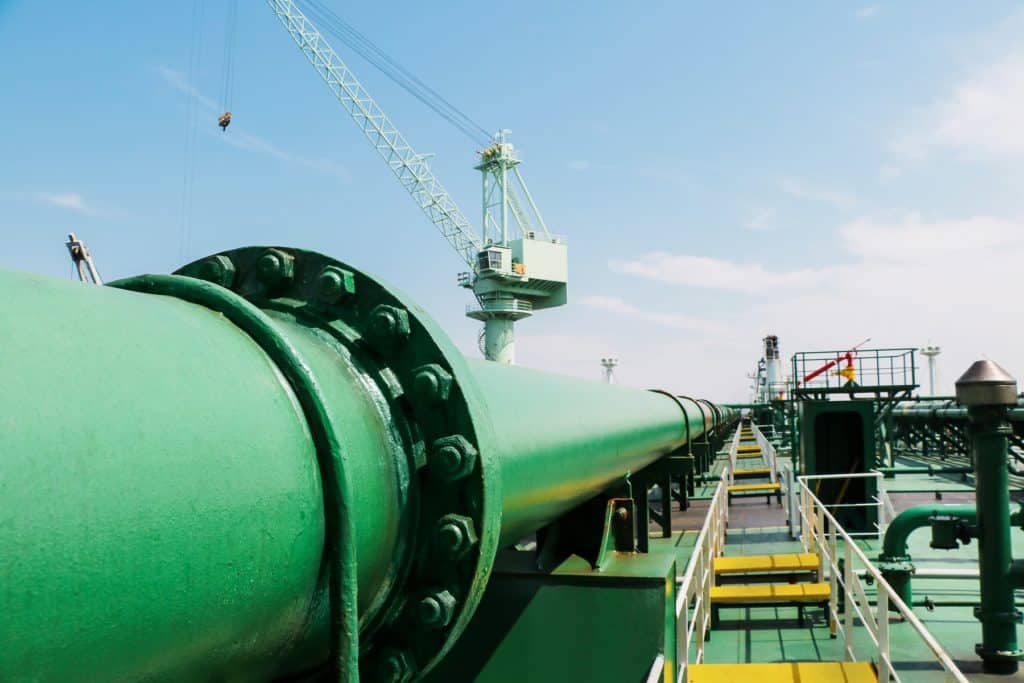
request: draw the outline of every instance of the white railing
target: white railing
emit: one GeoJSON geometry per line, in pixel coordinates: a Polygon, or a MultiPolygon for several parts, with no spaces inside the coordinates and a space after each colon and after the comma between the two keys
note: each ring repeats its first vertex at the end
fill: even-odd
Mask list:
{"type": "MultiPolygon", "coordinates": [[[[804,476],[798,478],[803,547],[805,551],[818,553],[820,560],[819,581],[827,576],[830,584],[829,623],[833,634],[841,633],[844,641],[844,660],[857,661],[855,630],[859,623],[865,630],[873,647],[868,649],[873,659],[880,683],[901,680],[891,659],[889,630],[890,606],[906,621],[899,628],[910,626],[953,681],[964,683],[969,681],[923,624],[886,581],[857,544],[855,539],[841,527],[829,508],[818,499],[808,486],[808,480],[824,478],[804,476]],[[865,580],[875,582],[876,603],[873,610],[865,588],[865,580]],[[841,615],[838,608],[840,589],[845,607],[841,615]]],[[[859,475],[836,475],[855,477],[872,476],[868,473],[859,475]]]]}
{"type": "Polygon", "coordinates": [[[742,421],[736,429],[729,447],[729,464],[728,471],[730,484],[733,480],[732,472],[736,470],[737,451],[740,439],[742,428],[742,421]]]}
{"type": "Polygon", "coordinates": [[[728,480],[724,471],[710,501],[707,514],[682,578],[678,583],[676,601],[677,683],[685,683],[688,679],[691,646],[695,644],[696,650],[692,663],[702,663],[704,658],[704,645],[711,618],[710,591],[715,584],[714,559],[722,554],[728,520],[727,490],[728,480]]]}
{"type": "Polygon", "coordinates": [[[777,454],[775,448],[760,429],[760,428],[754,425],[754,433],[756,440],[762,451],[763,457],[770,471],[770,479],[771,483],[779,483],[777,454]]]}
{"type": "Polygon", "coordinates": [[[890,511],[892,506],[884,489],[883,475],[876,471],[862,473],[846,474],[806,475],[797,478],[804,483],[831,480],[840,480],[845,482],[856,479],[875,479],[875,492],[870,501],[862,502],[821,504],[831,512],[842,509],[865,508],[875,508],[874,531],[848,532],[853,537],[873,537],[880,542],[891,518],[890,511]],[[885,502],[889,502],[888,509],[885,502]]]}

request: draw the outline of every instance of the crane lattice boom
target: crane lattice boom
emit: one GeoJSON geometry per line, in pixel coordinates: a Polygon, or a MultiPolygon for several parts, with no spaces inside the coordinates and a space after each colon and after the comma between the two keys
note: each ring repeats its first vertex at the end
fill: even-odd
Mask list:
{"type": "Polygon", "coordinates": [[[474,272],[477,267],[477,255],[482,246],[471,225],[450,195],[433,173],[426,158],[413,149],[317,29],[292,0],[267,0],[271,8],[321,77],[413,198],[444,237],[474,272]]]}

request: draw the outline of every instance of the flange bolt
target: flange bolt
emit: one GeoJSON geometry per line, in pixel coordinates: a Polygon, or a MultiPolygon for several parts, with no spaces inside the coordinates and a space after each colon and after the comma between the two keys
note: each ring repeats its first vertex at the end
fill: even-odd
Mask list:
{"type": "Polygon", "coordinates": [[[203,260],[198,266],[196,273],[198,278],[208,281],[226,288],[230,288],[234,281],[236,269],[232,261],[229,257],[223,255],[215,255],[203,260]]]}
{"type": "Polygon", "coordinates": [[[433,405],[447,400],[452,382],[452,376],[439,365],[435,364],[427,364],[413,370],[413,394],[421,401],[429,405],[433,405]]]}
{"type": "Polygon", "coordinates": [[[355,294],[355,278],[353,272],[334,266],[327,266],[320,273],[317,280],[317,294],[321,301],[330,304],[334,304],[355,294]]]}
{"type": "Polygon", "coordinates": [[[381,681],[388,683],[406,683],[412,679],[414,672],[413,660],[407,651],[394,648],[387,648],[380,653],[378,664],[378,673],[381,681]]]}
{"type": "Polygon", "coordinates": [[[456,603],[455,597],[447,590],[442,589],[430,593],[424,596],[416,606],[415,617],[422,626],[429,629],[438,629],[448,625],[454,614],[456,603]]]}
{"type": "Polygon", "coordinates": [[[436,545],[440,554],[444,557],[454,560],[461,558],[475,546],[478,539],[472,518],[456,514],[448,514],[441,518],[438,523],[436,535],[436,545]]]}
{"type": "Polygon", "coordinates": [[[276,289],[290,282],[294,274],[294,257],[278,249],[271,248],[264,252],[256,263],[257,278],[270,289],[276,289]]]}
{"type": "Polygon", "coordinates": [[[433,444],[430,459],[431,472],[443,481],[457,481],[469,475],[473,470],[477,457],[477,451],[471,443],[461,435],[453,435],[437,439],[433,444]]]}
{"type": "Polygon", "coordinates": [[[379,304],[370,313],[365,334],[371,342],[386,346],[393,345],[407,338],[410,333],[409,317],[407,311],[385,304],[379,304]]]}

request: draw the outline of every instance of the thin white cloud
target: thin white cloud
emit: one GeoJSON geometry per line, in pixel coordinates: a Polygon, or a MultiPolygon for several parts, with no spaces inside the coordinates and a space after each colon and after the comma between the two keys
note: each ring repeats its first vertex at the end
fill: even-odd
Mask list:
{"type": "Polygon", "coordinates": [[[91,215],[95,214],[95,210],[87,203],[82,195],[76,192],[58,193],[54,193],[38,192],[36,196],[37,201],[53,206],[69,210],[86,215],[91,215]]]}
{"type": "MultiPolygon", "coordinates": [[[[351,181],[352,175],[345,167],[327,160],[297,155],[282,149],[265,138],[248,133],[234,121],[228,131],[221,133],[210,128],[212,134],[223,143],[236,148],[265,155],[291,165],[299,166],[316,172],[334,176],[345,183],[351,181]]],[[[190,84],[182,73],[166,67],[158,67],[157,71],[160,77],[174,89],[193,97],[212,122],[221,112],[217,103],[190,84]]]]}
{"type": "Polygon", "coordinates": [[[579,171],[585,171],[591,169],[591,162],[584,160],[572,160],[567,163],[567,167],[572,170],[579,171]]]}
{"type": "Polygon", "coordinates": [[[855,13],[856,18],[860,20],[865,20],[870,19],[878,15],[881,10],[881,6],[877,4],[869,5],[858,8],[855,13]]]}
{"type": "Polygon", "coordinates": [[[923,112],[913,131],[894,141],[893,148],[898,156],[910,158],[923,158],[939,150],[952,151],[968,157],[984,159],[1017,158],[1024,156],[1024,126],[1020,125],[1024,117],[1024,49],[1018,48],[1005,54],[1000,58],[965,77],[946,94],[923,112]]]}
{"type": "Polygon", "coordinates": [[[594,295],[581,298],[580,303],[586,307],[630,318],[649,322],[660,326],[691,331],[710,332],[721,331],[721,326],[706,320],[684,315],[643,310],[627,303],[621,297],[599,296],[594,295]]]}
{"type": "Polygon", "coordinates": [[[770,208],[762,208],[753,212],[743,223],[743,227],[748,230],[757,231],[770,230],[772,227],[772,220],[776,213],[774,209],[770,208]]]}
{"type": "Polygon", "coordinates": [[[827,282],[832,272],[828,269],[798,269],[790,271],[772,271],[759,264],[745,264],[708,257],[662,252],[651,252],[632,260],[611,261],[609,266],[612,271],[671,284],[719,289],[740,292],[769,294],[781,288],[802,288],[817,287],[827,282]]]}
{"type": "Polygon", "coordinates": [[[852,194],[831,188],[813,185],[799,179],[790,177],[786,177],[779,180],[779,187],[785,193],[795,198],[808,201],[825,203],[841,209],[848,209],[857,205],[857,199],[852,194]]]}
{"type": "Polygon", "coordinates": [[[982,215],[959,219],[929,219],[916,212],[903,212],[857,219],[844,225],[840,230],[841,244],[848,253],[858,256],[868,262],[926,262],[937,257],[953,257],[959,259],[974,259],[979,252],[998,251],[1024,247],[1024,222],[982,215]]]}

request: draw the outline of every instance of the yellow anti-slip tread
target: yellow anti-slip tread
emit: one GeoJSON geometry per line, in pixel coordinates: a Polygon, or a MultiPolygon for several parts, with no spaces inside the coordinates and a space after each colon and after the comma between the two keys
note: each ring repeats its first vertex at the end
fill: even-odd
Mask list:
{"type": "Polygon", "coordinates": [[[718,557],[714,558],[714,570],[716,574],[731,574],[776,571],[816,571],[819,567],[819,556],[815,553],[801,553],[797,554],[789,554],[718,557]]]}
{"type": "Polygon", "coordinates": [[[830,587],[828,583],[801,583],[791,584],[775,583],[773,584],[758,584],[715,586],[710,589],[710,599],[712,604],[723,605],[731,604],[750,605],[761,603],[819,603],[827,601],[830,595],[830,587]]]}
{"type": "Polygon", "coordinates": [[[770,475],[771,471],[769,468],[751,468],[747,469],[736,469],[733,473],[734,477],[749,476],[747,477],[766,476],[770,475]]]}
{"type": "Polygon", "coordinates": [[[761,459],[763,456],[763,454],[759,452],[755,453],[737,453],[737,459],[751,459],[756,458],[761,459]]]}
{"type": "Polygon", "coordinates": [[[726,490],[730,493],[757,491],[773,491],[781,489],[781,485],[778,483],[766,483],[737,484],[729,485],[726,490]]]}
{"type": "Polygon", "coordinates": [[[873,665],[869,662],[781,662],[777,663],[726,664],[693,664],[688,667],[688,679],[690,683],[744,683],[751,681],[766,683],[877,683],[878,679],[873,665]]]}

